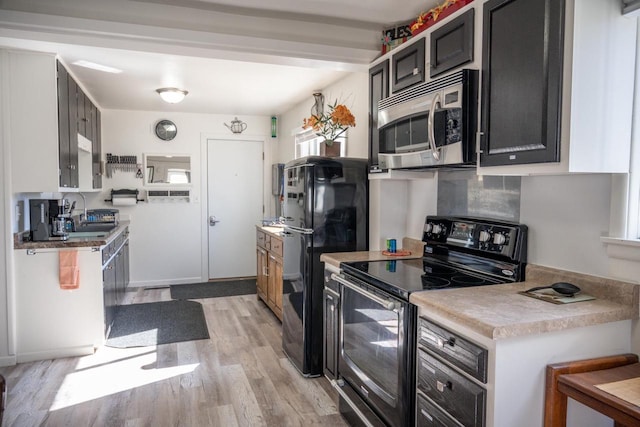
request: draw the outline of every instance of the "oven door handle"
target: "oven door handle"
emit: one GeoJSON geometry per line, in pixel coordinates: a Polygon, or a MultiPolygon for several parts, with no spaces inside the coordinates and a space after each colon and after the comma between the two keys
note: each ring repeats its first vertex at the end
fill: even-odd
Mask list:
{"type": "Polygon", "coordinates": [[[349,289],[361,294],[367,298],[372,300],[382,306],[391,311],[398,312],[398,303],[392,300],[387,300],[369,292],[356,285],[355,285],[338,275],[332,272],[331,278],[349,289]]]}

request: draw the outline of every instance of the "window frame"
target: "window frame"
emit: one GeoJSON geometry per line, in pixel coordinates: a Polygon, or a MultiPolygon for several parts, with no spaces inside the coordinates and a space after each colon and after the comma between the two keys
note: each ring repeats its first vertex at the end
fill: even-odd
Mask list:
{"type": "MultiPolygon", "coordinates": [[[[301,127],[294,130],[293,134],[294,136],[294,159],[310,156],[321,156],[321,145],[325,138],[314,133],[313,128],[305,129],[301,127]]],[[[345,157],[346,155],[347,135],[348,131],[336,138],[336,142],[340,142],[340,157],[345,157]]]]}

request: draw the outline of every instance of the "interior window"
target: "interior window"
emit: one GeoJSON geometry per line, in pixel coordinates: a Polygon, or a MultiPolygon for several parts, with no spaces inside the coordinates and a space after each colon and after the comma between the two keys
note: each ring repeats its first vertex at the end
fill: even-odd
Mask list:
{"type": "MultiPolygon", "coordinates": [[[[296,160],[298,158],[310,156],[321,156],[321,145],[324,140],[324,138],[314,133],[312,129],[304,129],[300,128],[296,131],[294,131],[295,155],[296,160]]],[[[340,151],[340,157],[344,157],[346,154],[346,133],[339,137],[335,140],[341,142],[340,151]]]]}

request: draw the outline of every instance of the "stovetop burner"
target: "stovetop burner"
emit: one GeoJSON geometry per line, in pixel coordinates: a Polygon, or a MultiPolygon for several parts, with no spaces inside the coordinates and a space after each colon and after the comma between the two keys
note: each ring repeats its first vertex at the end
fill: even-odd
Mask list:
{"type": "Polygon", "coordinates": [[[434,260],[424,258],[420,259],[358,262],[342,263],[344,272],[374,285],[404,299],[408,299],[410,294],[416,291],[455,288],[501,283],[502,282],[494,278],[474,275],[459,268],[455,268],[437,264],[434,260]]]}

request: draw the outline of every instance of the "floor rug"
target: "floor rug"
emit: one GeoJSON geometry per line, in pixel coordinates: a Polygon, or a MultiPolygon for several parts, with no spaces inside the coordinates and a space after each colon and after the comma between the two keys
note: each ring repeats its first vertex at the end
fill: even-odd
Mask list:
{"type": "Polygon", "coordinates": [[[120,348],[150,346],[185,341],[208,339],[209,335],[204,312],[201,304],[194,301],[166,301],[162,302],[122,305],[115,307],[114,321],[106,342],[107,346],[120,348]]]}
{"type": "Polygon", "coordinates": [[[235,280],[177,285],[170,285],[171,298],[176,300],[197,299],[221,297],[241,295],[252,294],[256,294],[256,279],[244,279],[240,280],[235,280]]]}

